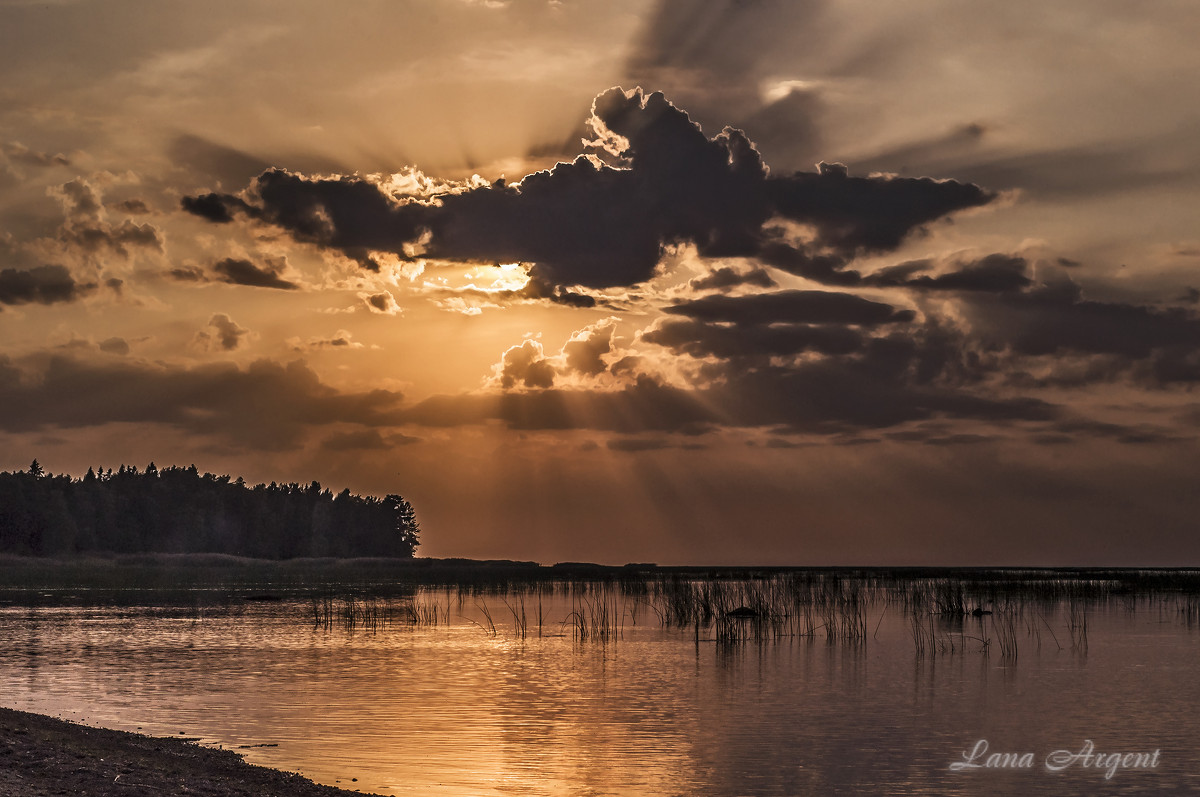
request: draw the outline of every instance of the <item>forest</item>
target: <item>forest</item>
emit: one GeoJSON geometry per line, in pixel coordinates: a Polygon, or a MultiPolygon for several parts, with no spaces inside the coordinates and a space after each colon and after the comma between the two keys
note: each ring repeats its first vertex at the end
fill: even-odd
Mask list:
{"type": "Polygon", "coordinates": [[[248,484],[241,478],[198,472],[195,466],[158,469],[152,462],[143,470],[122,464],[116,471],[90,468],[82,478],[48,474],[35,459],[27,471],[0,472],[0,553],[60,557],[94,553],[217,553],[268,559],[307,557],[412,557],[417,546],[419,528],[412,505],[397,494],[381,498],[353,495],[347,489],[335,495],[318,484],[248,484]]]}

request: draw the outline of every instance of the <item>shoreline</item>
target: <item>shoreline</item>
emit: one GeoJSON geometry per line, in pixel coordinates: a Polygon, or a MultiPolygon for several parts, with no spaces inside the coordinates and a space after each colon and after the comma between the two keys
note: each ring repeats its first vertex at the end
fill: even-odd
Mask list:
{"type": "Polygon", "coordinates": [[[235,750],[210,748],[184,738],[160,737],[88,726],[40,714],[0,707],[0,792],[8,797],[41,797],[45,795],[82,794],[103,797],[114,795],[133,797],[168,794],[185,794],[209,797],[362,797],[365,793],[316,783],[301,775],[248,763],[235,750]]]}

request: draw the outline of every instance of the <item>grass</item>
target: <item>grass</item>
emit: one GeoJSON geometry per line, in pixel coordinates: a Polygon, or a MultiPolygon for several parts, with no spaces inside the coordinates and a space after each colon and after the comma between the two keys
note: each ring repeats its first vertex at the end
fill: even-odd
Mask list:
{"type": "Polygon", "coordinates": [[[616,643],[629,628],[656,625],[724,646],[792,639],[821,640],[830,645],[866,646],[877,634],[888,612],[904,616],[917,658],[946,654],[998,653],[1002,660],[1016,661],[1022,648],[1041,650],[1045,646],[1087,655],[1090,614],[1097,610],[1156,611],[1161,620],[1200,630],[1200,571],[1187,569],[661,568],[650,565],[615,567],[573,563],[550,566],[508,561],[353,559],[308,559],[277,562],[218,555],[170,555],[156,554],[61,560],[0,556],[0,606],[74,605],[172,607],[199,615],[209,606],[242,606],[254,601],[289,600],[305,605],[314,626],[376,632],[385,627],[437,627],[467,616],[487,634],[525,640],[533,633],[568,633],[579,642],[616,643]]]}

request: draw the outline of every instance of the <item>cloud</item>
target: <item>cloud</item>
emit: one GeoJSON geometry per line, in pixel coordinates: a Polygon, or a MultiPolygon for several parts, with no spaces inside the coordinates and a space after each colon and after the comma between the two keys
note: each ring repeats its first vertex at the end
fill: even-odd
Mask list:
{"type": "Polygon", "coordinates": [[[131,198],[119,202],[113,207],[125,213],[133,215],[140,215],[149,214],[152,210],[144,200],[137,198],[131,198]]]}
{"type": "Polygon", "coordinates": [[[817,232],[817,243],[844,254],[885,251],[896,248],[908,234],[954,211],[988,204],[995,196],[975,185],[927,178],[909,178],[893,176],[850,177],[844,165],[821,163],[816,173],[796,173],[788,177],[767,181],[767,191],[777,212],[785,218],[813,225],[817,232]]]}
{"type": "Polygon", "coordinates": [[[99,349],[104,352],[124,356],[130,352],[130,345],[124,338],[114,336],[101,341],[98,345],[99,349]]]}
{"type": "Polygon", "coordinates": [[[1061,411],[1045,401],[1025,396],[1008,398],[985,396],[947,386],[914,383],[909,371],[884,354],[868,348],[865,356],[850,360],[825,359],[792,367],[766,367],[737,373],[737,378],[702,391],[705,398],[743,426],[780,426],[803,431],[825,434],[855,430],[885,428],[912,421],[939,418],[992,422],[1023,421],[1046,421],[1055,418],[1061,411]]]}
{"type": "Polygon", "coordinates": [[[609,450],[623,452],[638,452],[660,450],[675,447],[671,440],[663,438],[613,438],[606,441],[606,446],[609,450]]]}
{"type": "Polygon", "coordinates": [[[545,359],[541,343],[535,340],[526,340],[522,344],[509,348],[504,354],[500,363],[496,367],[496,376],[501,386],[506,389],[519,385],[530,388],[548,388],[553,386],[557,370],[545,359]]]}
{"type": "Polygon", "coordinates": [[[240,258],[225,258],[213,264],[212,270],[222,282],[247,286],[288,290],[297,290],[301,287],[296,283],[285,279],[280,276],[286,267],[284,261],[270,262],[263,266],[258,266],[249,260],[240,258]]]}
{"type": "Polygon", "coordinates": [[[339,329],[332,336],[322,337],[311,337],[305,342],[298,338],[290,338],[287,343],[293,350],[298,351],[326,349],[341,349],[348,350],[365,348],[363,344],[353,340],[353,334],[347,330],[339,329]]]}
{"type": "Polygon", "coordinates": [[[184,196],[181,200],[181,206],[185,211],[214,223],[231,223],[234,219],[235,210],[254,217],[258,215],[257,211],[245,201],[233,196],[214,193],[209,193],[195,196],[184,196]]]}
{"type": "Polygon", "coordinates": [[[106,249],[125,257],[129,256],[132,249],[145,248],[161,252],[164,247],[159,231],[150,224],[139,224],[126,220],[119,225],[73,226],[65,229],[62,236],[64,241],[76,245],[86,252],[93,253],[106,249]]]}
{"type": "Polygon", "coordinates": [[[1028,274],[1028,262],[1023,257],[1000,254],[990,254],[976,261],[962,265],[957,269],[935,276],[912,276],[916,273],[927,269],[931,265],[926,261],[916,261],[884,269],[864,279],[864,283],[869,285],[898,286],[927,290],[975,291],[993,293],[1010,293],[1023,291],[1033,286],[1033,280],[1028,274]]]}
{"type": "Polygon", "coordinates": [[[194,266],[183,266],[170,269],[166,272],[167,276],[176,281],[199,283],[208,282],[209,278],[202,268],[194,266]]]}
{"type": "Polygon", "coordinates": [[[720,267],[703,276],[690,280],[688,284],[690,288],[696,291],[715,290],[724,290],[745,285],[763,288],[775,287],[777,283],[766,270],[760,267],[756,267],[741,271],[728,267],[720,267]]]}
{"type": "Polygon", "coordinates": [[[567,429],[589,429],[630,433],[649,431],[680,431],[714,424],[719,420],[711,409],[705,407],[697,395],[643,378],[620,390],[610,391],[550,389],[436,396],[424,400],[404,410],[402,416],[405,422],[436,427],[481,423],[498,419],[511,428],[528,430],[567,429]]]}
{"type": "Polygon", "coordinates": [[[139,224],[127,219],[116,225],[108,223],[100,192],[90,183],[82,178],[78,178],[50,189],[49,193],[59,199],[63,207],[65,220],[58,233],[58,240],[63,245],[93,255],[106,251],[128,258],[134,249],[145,249],[160,252],[164,249],[162,234],[151,224],[139,224]]]}
{"type": "Polygon", "coordinates": [[[912,310],[898,310],[890,305],[872,301],[848,293],[791,290],[736,297],[720,295],[712,295],[666,307],[664,312],[703,321],[742,324],[794,323],[860,325],[864,326],[911,321],[914,317],[912,310]]]}
{"type": "Polygon", "coordinates": [[[610,371],[610,366],[604,357],[613,351],[616,318],[609,318],[575,331],[556,355],[547,356],[541,342],[535,339],[528,339],[506,350],[499,363],[493,366],[492,384],[506,390],[514,388],[541,389],[553,388],[560,378],[576,377],[575,381],[589,382],[610,371]]]}
{"type": "Polygon", "coordinates": [[[803,251],[811,257],[847,258],[859,253],[885,251],[898,246],[906,236],[955,211],[987,204],[994,197],[975,185],[889,176],[851,177],[841,165],[822,164],[818,172],[771,177],[757,150],[741,131],[727,128],[712,138],[661,94],[615,88],[596,96],[589,121],[594,137],[588,144],[593,152],[511,183],[433,183],[417,178],[396,182],[377,177],[312,178],[278,169],[263,172],[243,196],[213,193],[184,198],[184,209],[215,222],[228,222],[240,215],[279,226],[299,240],[338,250],[369,268],[378,269],[371,251],[466,262],[525,262],[560,302],[586,304],[586,295],[560,292],[571,285],[599,289],[638,284],[652,277],[665,246],[691,242],[702,257],[757,256],[767,247],[789,245],[769,222],[780,219],[809,227],[814,235],[803,251]]]}
{"type": "Polygon", "coordinates": [[[1071,352],[1120,355],[1127,358],[1145,358],[1158,351],[1169,350],[1194,354],[1200,346],[1200,319],[1191,308],[1154,306],[1129,302],[1103,302],[1085,299],[1082,288],[1072,280],[1052,284],[1044,284],[1023,292],[992,295],[980,294],[967,297],[966,310],[974,335],[987,344],[1007,347],[1020,354],[1043,355],[1071,352]]]}
{"type": "Polygon", "coordinates": [[[70,159],[62,153],[52,155],[32,149],[15,140],[0,144],[0,153],[13,162],[40,167],[65,166],[71,165],[70,159]]]}
{"type": "Polygon", "coordinates": [[[407,422],[433,426],[452,426],[498,420],[515,429],[587,429],[635,434],[653,431],[686,432],[700,428],[782,428],[829,435],[859,429],[881,429],[913,421],[941,418],[995,422],[1053,420],[1061,412],[1054,406],[1038,399],[984,397],[951,388],[913,385],[868,363],[822,361],[795,368],[764,368],[741,373],[735,380],[700,388],[674,388],[643,377],[616,390],[567,390],[556,388],[501,393],[430,397],[403,412],[407,422]]]}
{"type": "Polygon", "coordinates": [[[11,432],[90,427],[116,423],[161,424],[223,441],[240,448],[275,450],[294,448],[304,443],[313,428],[335,424],[350,424],[371,429],[397,423],[400,394],[384,390],[356,393],[342,392],[326,384],[302,362],[284,364],[261,359],[244,368],[227,363],[187,367],[114,359],[93,362],[53,355],[39,365],[18,366],[8,359],[0,359],[0,429],[11,432]]]}
{"type": "Polygon", "coordinates": [[[364,429],[359,431],[336,433],[323,440],[320,445],[321,449],[328,451],[341,452],[369,451],[373,450],[384,451],[400,446],[413,444],[419,442],[419,438],[398,434],[382,435],[377,429],[364,429]]]}
{"type": "Polygon", "coordinates": [[[800,324],[744,325],[733,326],[707,323],[690,319],[666,321],[642,333],[641,340],[668,348],[674,352],[700,358],[711,356],[722,358],[788,356],[807,351],[814,351],[831,355],[844,355],[860,350],[863,346],[863,336],[859,331],[842,326],[832,325],[813,326],[800,324]]]}
{"type": "Polygon", "coordinates": [[[359,297],[370,312],[388,315],[400,315],[404,310],[399,306],[391,292],[385,290],[378,293],[360,293],[359,297]]]}
{"type": "Polygon", "coordinates": [[[612,351],[612,340],[615,328],[610,320],[586,328],[573,334],[562,348],[562,354],[566,368],[588,376],[594,376],[606,371],[608,366],[602,357],[612,351]]]}
{"type": "Polygon", "coordinates": [[[25,270],[7,269],[0,270],[0,304],[16,305],[33,303],[46,305],[74,301],[94,291],[98,286],[94,283],[78,283],[68,269],[60,265],[44,265],[25,270]]]}
{"type": "Polygon", "coordinates": [[[225,313],[217,313],[212,315],[206,327],[195,334],[194,341],[195,345],[204,350],[215,351],[236,351],[251,334],[249,330],[240,326],[225,313]]]}

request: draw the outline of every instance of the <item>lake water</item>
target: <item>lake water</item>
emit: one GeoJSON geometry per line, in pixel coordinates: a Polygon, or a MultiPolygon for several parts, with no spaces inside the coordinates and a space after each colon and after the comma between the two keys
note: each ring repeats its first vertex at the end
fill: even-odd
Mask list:
{"type": "Polygon", "coordinates": [[[667,628],[647,599],[609,594],[611,638],[581,638],[571,612],[585,614],[578,597],[566,593],[473,597],[424,588],[409,605],[440,606],[437,625],[385,616],[391,603],[376,604],[373,628],[315,616],[318,606],[305,599],[181,608],[48,606],[0,608],[0,704],[121,729],[201,738],[205,744],[241,748],[251,762],[303,773],[315,781],[384,794],[453,795],[1156,794],[1200,790],[1200,637],[1180,599],[1106,600],[1086,606],[1086,647],[1065,603],[1024,607],[1016,625],[1017,657],[1001,655],[994,617],[922,618],[935,643],[919,653],[909,609],[880,595],[864,597],[865,639],[772,634],[729,643],[712,627],[667,628]],[[951,769],[982,741],[1019,767],[951,769]],[[1087,739],[1104,758],[1087,762],[1054,751],[1087,752],[1087,739]],[[524,600],[527,626],[523,635],[509,608],[524,600]]]}

